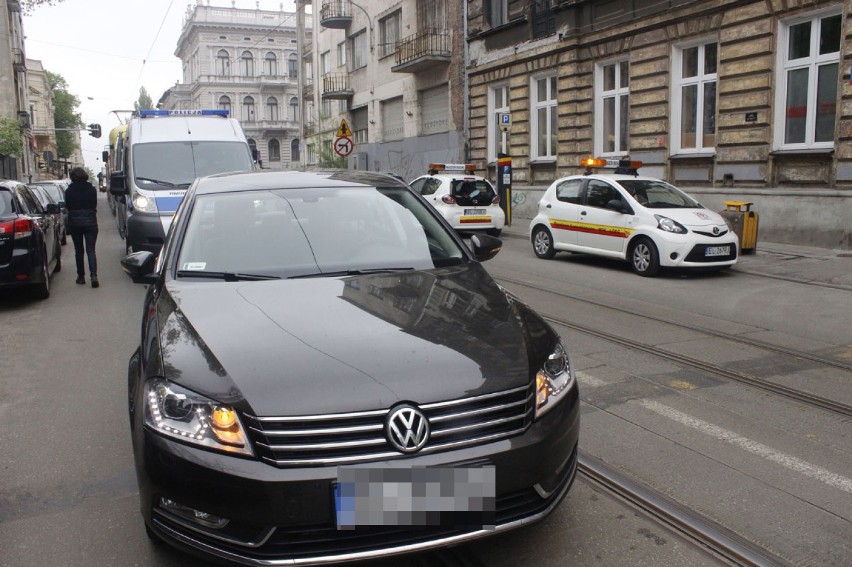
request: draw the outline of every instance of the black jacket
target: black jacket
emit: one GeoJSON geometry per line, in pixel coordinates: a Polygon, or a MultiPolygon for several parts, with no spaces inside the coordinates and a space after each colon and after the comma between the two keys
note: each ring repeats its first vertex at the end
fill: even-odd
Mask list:
{"type": "Polygon", "coordinates": [[[65,201],[68,212],[68,226],[69,232],[73,229],[97,228],[97,190],[91,183],[87,182],[73,182],[67,188],[65,194],[65,201]]]}

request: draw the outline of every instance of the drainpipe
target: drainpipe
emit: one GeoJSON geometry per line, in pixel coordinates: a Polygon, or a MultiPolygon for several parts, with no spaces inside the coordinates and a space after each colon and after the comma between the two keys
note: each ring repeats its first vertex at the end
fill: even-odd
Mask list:
{"type": "Polygon", "coordinates": [[[468,67],[469,53],[469,46],[467,38],[468,34],[468,20],[467,1],[461,2],[464,11],[463,18],[463,36],[462,40],[463,46],[462,69],[463,94],[464,98],[463,103],[463,135],[462,139],[463,143],[464,159],[463,163],[470,163],[469,121],[469,108],[470,104],[469,99],[468,67]]]}

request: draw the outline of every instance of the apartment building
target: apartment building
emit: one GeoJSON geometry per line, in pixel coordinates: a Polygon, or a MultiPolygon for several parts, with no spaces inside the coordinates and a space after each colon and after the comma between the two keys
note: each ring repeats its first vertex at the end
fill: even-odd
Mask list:
{"type": "Polygon", "coordinates": [[[226,109],[239,120],[263,168],[282,169],[298,166],[300,161],[300,102],[298,96],[298,61],[297,22],[294,12],[276,11],[230,7],[211,6],[209,1],[205,4],[188,5],[175,54],[183,62],[183,80],[163,94],[158,104],[162,109],[187,109],[210,108],[226,109]]]}
{"type": "Polygon", "coordinates": [[[16,122],[20,126],[22,147],[21,155],[0,156],[0,178],[28,181],[33,174],[34,162],[34,150],[28,133],[31,125],[28,104],[26,59],[24,41],[22,10],[21,3],[16,0],[0,0],[0,117],[16,122]]]}
{"type": "Polygon", "coordinates": [[[580,172],[579,159],[590,155],[613,157],[628,156],[645,164],[640,173],[663,178],[687,189],[717,211],[730,199],[750,201],[761,214],[761,236],[773,240],[846,248],[852,247],[852,100],[849,70],[852,62],[852,26],[849,1],[827,0],[473,0],[467,2],[468,75],[470,99],[469,141],[473,162],[493,173],[498,151],[512,156],[515,217],[531,217],[542,190],[556,177],[580,172]],[[503,113],[510,112],[512,127],[504,137],[496,120],[503,113]]]}
{"type": "Polygon", "coordinates": [[[464,64],[467,43],[464,32],[464,1],[458,0],[314,0],[311,6],[315,21],[312,45],[305,50],[307,66],[311,67],[315,78],[304,92],[310,110],[306,161],[310,164],[334,163],[333,141],[341,120],[345,118],[351,130],[354,149],[344,164],[353,169],[393,172],[408,180],[423,174],[429,162],[458,162],[466,159],[465,132],[467,105],[464,64]]]}

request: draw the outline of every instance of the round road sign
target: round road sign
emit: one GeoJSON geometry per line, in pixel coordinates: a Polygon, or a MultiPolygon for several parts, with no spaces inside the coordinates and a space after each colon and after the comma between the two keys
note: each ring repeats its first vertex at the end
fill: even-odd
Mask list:
{"type": "Polygon", "coordinates": [[[348,156],[353,152],[354,146],[352,139],[345,136],[335,138],[333,145],[334,152],[342,157],[348,156]]]}

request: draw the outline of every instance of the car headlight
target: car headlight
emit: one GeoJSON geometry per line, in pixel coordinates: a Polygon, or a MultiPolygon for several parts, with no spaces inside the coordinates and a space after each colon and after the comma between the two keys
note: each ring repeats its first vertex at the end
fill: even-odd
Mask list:
{"type": "Polygon", "coordinates": [[[570,390],[574,383],[574,378],[569,355],[560,341],[556,346],[536,375],[536,418],[540,417],[552,409],[570,390]]]}
{"type": "Polygon", "coordinates": [[[159,433],[191,444],[195,444],[225,452],[252,455],[252,451],[236,411],[232,407],[220,404],[189,390],[163,379],[151,379],[146,383],[145,402],[145,423],[159,433]]]}
{"type": "Polygon", "coordinates": [[[667,217],[660,215],[653,215],[658,222],[658,228],[664,231],[673,233],[684,234],[688,232],[684,226],[677,222],[667,217]]]}
{"type": "Polygon", "coordinates": [[[135,194],[132,201],[134,208],[142,212],[156,213],[157,211],[156,203],[154,198],[149,197],[139,194],[135,194]]]}

